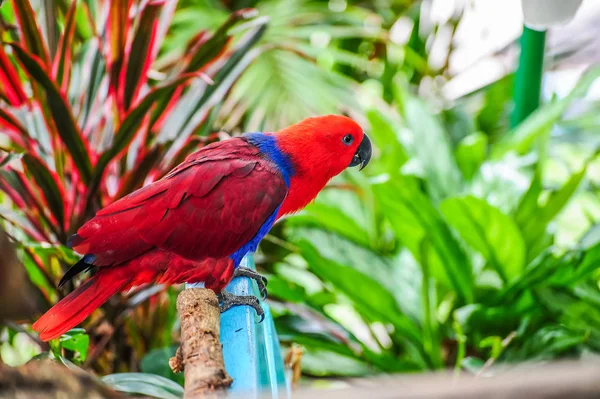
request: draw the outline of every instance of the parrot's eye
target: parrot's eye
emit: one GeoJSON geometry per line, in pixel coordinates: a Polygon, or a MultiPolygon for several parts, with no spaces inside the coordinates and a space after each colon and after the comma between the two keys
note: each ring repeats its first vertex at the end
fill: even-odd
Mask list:
{"type": "Polygon", "coordinates": [[[353,143],[354,139],[354,138],[351,134],[347,134],[342,138],[342,142],[346,145],[349,145],[353,143]]]}

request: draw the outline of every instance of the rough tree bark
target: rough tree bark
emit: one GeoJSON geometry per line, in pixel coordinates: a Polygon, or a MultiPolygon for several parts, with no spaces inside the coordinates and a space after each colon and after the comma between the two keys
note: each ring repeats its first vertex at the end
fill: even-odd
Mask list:
{"type": "Polygon", "coordinates": [[[100,382],[90,374],[69,369],[52,361],[35,361],[16,368],[11,368],[7,366],[0,366],[0,399],[28,398],[61,399],[127,399],[125,395],[114,391],[100,382]]]}
{"type": "Polygon", "coordinates": [[[225,389],[231,385],[232,381],[225,369],[220,338],[220,311],[217,298],[212,290],[194,288],[185,290],[178,295],[177,308],[181,323],[181,343],[176,355],[169,363],[174,372],[184,372],[185,382],[184,387],[185,399],[222,397],[225,389]]]}

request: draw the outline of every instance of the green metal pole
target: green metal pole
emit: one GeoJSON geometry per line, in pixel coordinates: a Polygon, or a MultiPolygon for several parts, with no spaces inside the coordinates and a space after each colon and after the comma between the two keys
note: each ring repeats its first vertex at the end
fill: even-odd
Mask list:
{"type": "Polygon", "coordinates": [[[511,126],[514,127],[528,117],[539,105],[540,100],[546,31],[538,31],[525,27],[521,39],[521,50],[519,64],[516,73],[513,97],[514,99],[514,108],[511,117],[511,126]]]}

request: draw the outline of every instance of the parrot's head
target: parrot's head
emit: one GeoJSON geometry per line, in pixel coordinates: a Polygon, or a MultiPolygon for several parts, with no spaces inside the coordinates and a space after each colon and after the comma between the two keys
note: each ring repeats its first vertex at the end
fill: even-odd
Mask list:
{"type": "Polygon", "coordinates": [[[278,148],[289,157],[293,166],[293,175],[291,179],[290,191],[279,215],[296,211],[312,201],[329,180],[340,173],[348,167],[358,166],[361,171],[368,163],[371,157],[372,150],[371,141],[358,124],[348,117],[337,115],[329,115],[309,118],[290,126],[275,133],[278,148]]]}
{"type": "Polygon", "coordinates": [[[276,133],[278,145],[281,150],[291,157],[296,174],[314,173],[327,175],[329,179],[340,173],[347,167],[359,166],[359,170],[363,169],[370,160],[372,149],[370,140],[357,123],[346,116],[333,115],[307,118],[276,133]]]}

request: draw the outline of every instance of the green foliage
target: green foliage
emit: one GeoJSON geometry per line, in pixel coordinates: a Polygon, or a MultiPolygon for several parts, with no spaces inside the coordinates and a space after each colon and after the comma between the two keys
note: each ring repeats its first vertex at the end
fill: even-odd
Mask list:
{"type": "Polygon", "coordinates": [[[100,380],[116,390],[123,392],[143,395],[157,398],[170,399],[177,399],[183,397],[183,388],[176,383],[164,377],[158,375],[145,373],[118,373],[105,376],[100,380]]]}
{"type": "Polygon", "coordinates": [[[89,336],[86,334],[84,329],[77,328],[71,330],[64,334],[59,339],[59,346],[54,350],[56,358],[60,356],[60,349],[65,349],[73,352],[74,354],[73,360],[78,364],[82,364],[87,358],[89,346],[89,336]]]}
{"type": "MultiPolygon", "coordinates": [[[[595,133],[599,122],[593,110],[566,121],[561,119],[573,101],[581,99],[600,69],[589,70],[566,98],[549,101],[512,131],[507,125],[513,79],[512,74],[450,104],[432,94],[426,99],[414,95],[421,81],[446,79],[449,71],[429,66],[425,30],[414,2],[344,2],[343,12],[329,1],[285,0],[240,1],[190,0],[150,2],[129,15],[124,2],[92,1],[61,2],[56,19],[62,30],[55,53],[37,25],[29,1],[16,1],[0,9],[0,18],[16,28],[0,31],[0,127],[8,142],[0,162],[1,215],[7,229],[21,244],[21,256],[31,279],[51,304],[64,295],[54,287],[64,269],[78,259],[65,245],[67,236],[103,205],[159,177],[200,145],[215,139],[212,130],[273,130],[312,114],[348,112],[362,122],[376,147],[371,164],[361,173],[351,169],[335,179],[307,209],[277,225],[262,243],[256,262],[269,274],[269,295],[282,345],[298,344],[304,346],[303,372],[311,376],[350,376],[453,368],[457,372],[480,372],[487,362],[510,362],[575,357],[600,351],[600,197],[595,133]],[[389,29],[401,14],[413,22],[410,38],[403,44],[391,42],[389,29]],[[241,8],[255,4],[260,15],[241,8]]],[[[87,332],[76,328],[53,343],[51,356],[71,368],[80,363],[102,374],[131,371],[104,376],[103,381],[121,391],[156,397],[182,397],[182,378],[167,367],[177,342],[176,288],[144,287],[112,300],[89,321],[87,332]]],[[[1,336],[0,355],[7,364],[21,364],[41,352],[26,333],[10,329],[1,336]]],[[[448,22],[454,29],[459,19],[448,22]]]]}
{"type": "MultiPolygon", "coordinates": [[[[598,235],[581,229],[568,247],[554,245],[560,226],[559,219],[572,199],[594,190],[586,183],[591,162],[597,158],[593,148],[581,153],[583,160],[572,167],[558,185],[547,186],[549,150],[554,145],[546,134],[507,133],[507,138],[490,142],[485,131],[473,133],[453,143],[444,122],[436,118],[410,92],[406,83],[396,85],[398,112],[369,109],[367,113],[377,151],[364,180],[349,172],[335,182],[345,194],[327,193],[288,222],[284,237],[298,248],[274,268],[278,286],[293,286],[293,295],[275,289],[271,297],[295,303],[276,320],[279,329],[284,329],[283,340],[302,344],[310,354],[313,349],[346,355],[384,372],[396,371],[409,364],[421,370],[448,366],[478,372],[489,358],[494,362],[551,359],[598,351],[598,271],[600,267],[598,235]],[[334,324],[317,328],[312,316],[290,324],[290,314],[307,315],[306,310],[296,311],[299,302],[334,324]],[[304,328],[318,334],[310,341],[298,338],[304,328]],[[329,347],[321,345],[344,335],[346,340],[329,347]],[[519,190],[514,189],[515,180],[494,177],[512,175],[519,177],[519,190]],[[529,159],[535,154],[534,162],[520,163],[512,160],[529,159]],[[340,344],[351,349],[344,353],[340,344]],[[580,245],[577,237],[586,238],[580,245]],[[397,244],[384,244],[391,239],[397,244]]],[[[556,103],[548,103],[523,123],[528,132],[546,132],[560,117],[556,103]]],[[[581,95],[598,70],[593,70],[583,77],[568,99],[581,95]]],[[[570,100],[558,100],[563,112],[570,100]]],[[[329,375],[343,375],[339,370],[330,370],[329,375]]],[[[313,375],[312,363],[305,371],[313,375]]]]}
{"type": "MultiPolygon", "coordinates": [[[[0,129],[3,141],[0,181],[3,204],[1,214],[7,232],[18,242],[23,263],[32,281],[51,305],[60,299],[79,282],[69,282],[67,291],[55,288],[63,272],[79,258],[66,247],[68,237],[104,205],[160,177],[200,146],[215,139],[206,137],[212,130],[212,115],[223,102],[235,81],[245,68],[245,58],[254,44],[263,36],[267,21],[246,10],[228,14],[214,30],[187,42],[188,50],[167,64],[159,64],[157,58],[176,8],[177,0],[142,2],[91,2],[80,0],[62,2],[54,8],[32,8],[38,3],[26,1],[13,1],[0,8],[0,129]],[[57,21],[58,37],[51,37],[37,24],[39,20],[57,21]]],[[[140,360],[151,349],[172,344],[176,313],[173,304],[177,291],[160,287],[139,287],[103,306],[103,311],[94,314],[87,330],[73,330],[51,344],[55,358],[90,366],[102,374],[124,369],[140,360]],[[115,350],[128,355],[111,356],[115,350]]],[[[12,338],[2,345],[14,345],[12,338]]]]}

